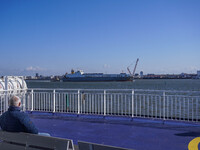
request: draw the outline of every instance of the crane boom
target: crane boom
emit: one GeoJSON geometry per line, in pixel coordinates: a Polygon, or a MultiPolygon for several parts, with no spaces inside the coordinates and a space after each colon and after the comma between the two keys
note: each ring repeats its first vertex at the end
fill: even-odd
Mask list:
{"type": "Polygon", "coordinates": [[[130,75],[132,75],[130,70],[128,66],[127,69],[130,75]]]}
{"type": "Polygon", "coordinates": [[[135,66],[133,72],[133,77],[135,74],[136,69],[139,59],[137,58],[135,66]]]}

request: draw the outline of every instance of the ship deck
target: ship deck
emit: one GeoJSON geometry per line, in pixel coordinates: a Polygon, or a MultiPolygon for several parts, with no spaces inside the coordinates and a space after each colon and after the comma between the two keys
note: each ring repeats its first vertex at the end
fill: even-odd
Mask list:
{"type": "Polygon", "coordinates": [[[35,124],[39,130],[39,132],[47,132],[51,134],[51,136],[65,138],[73,140],[75,145],[79,141],[83,141],[95,143],[115,146],[137,150],[180,150],[187,149],[189,142],[196,137],[200,136],[200,124],[196,123],[183,122],[177,121],[168,121],[147,119],[122,117],[101,116],[81,115],[52,113],[47,113],[35,112],[31,113],[29,112],[30,117],[35,124]]]}

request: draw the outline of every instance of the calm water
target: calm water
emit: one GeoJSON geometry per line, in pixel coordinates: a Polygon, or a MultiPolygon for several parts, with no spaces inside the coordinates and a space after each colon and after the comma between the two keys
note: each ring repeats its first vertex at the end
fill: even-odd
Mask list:
{"type": "Polygon", "coordinates": [[[162,90],[173,90],[196,91],[200,91],[200,80],[188,79],[165,79],[153,80],[147,79],[149,80],[136,80],[133,82],[59,82],[39,81],[26,81],[28,88],[57,88],[76,89],[143,89],[162,90]]]}

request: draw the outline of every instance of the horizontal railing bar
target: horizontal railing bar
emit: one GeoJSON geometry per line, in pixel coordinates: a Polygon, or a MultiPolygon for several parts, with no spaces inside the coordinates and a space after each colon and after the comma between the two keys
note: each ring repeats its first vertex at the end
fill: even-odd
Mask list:
{"type": "Polygon", "coordinates": [[[132,91],[132,90],[141,92],[145,91],[143,92],[166,92],[170,93],[170,92],[174,93],[178,93],[176,92],[181,93],[200,93],[200,91],[187,91],[171,90],[159,90],[143,89],[68,89],[52,88],[44,88],[46,89],[42,88],[30,88],[27,90],[51,90],[66,91],[79,91],[77,90],[86,91],[105,91],[103,90],[110,91],[132,91]]]}

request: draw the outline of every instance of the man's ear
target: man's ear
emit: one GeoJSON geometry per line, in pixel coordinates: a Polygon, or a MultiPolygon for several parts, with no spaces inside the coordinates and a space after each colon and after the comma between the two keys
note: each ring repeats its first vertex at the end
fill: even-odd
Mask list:
{"type": "Polygon", "coordinates": [[[18,106],[20,107],[21,106],[21,102],[19,102],[18,106]]]}

